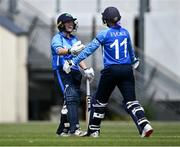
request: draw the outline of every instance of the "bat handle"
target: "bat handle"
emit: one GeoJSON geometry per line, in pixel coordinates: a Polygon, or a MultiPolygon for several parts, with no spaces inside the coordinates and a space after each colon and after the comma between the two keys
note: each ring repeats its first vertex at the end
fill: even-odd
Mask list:
{"type": "Polygon", "coordinates": [[[86,96],[90,96],[90,82],[88,78],[86,80],[86,96]]]}

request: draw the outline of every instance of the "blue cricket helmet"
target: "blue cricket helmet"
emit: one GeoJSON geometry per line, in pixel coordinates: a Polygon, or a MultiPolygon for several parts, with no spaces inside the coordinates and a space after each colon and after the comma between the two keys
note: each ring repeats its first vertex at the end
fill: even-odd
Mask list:
{"type": "Polygon", "coordinates": [[[102,14],[102,20],[104,24],[107,24],[107,22],[111,22],[115,23],[119,21],[120,21],[121,17],[121,16],[117,8],[113,7],[107,7],[102,14]]]}
{"type": "Polygon", "coordinates": [[[60,15],[57,19],[57,26],[60,32],[61,31],[66,31],[65,28],[64,23],[68,22],[69,21],[73,21],[74,23],[74,30],[77,29],[77,22],[74,22],[78,19],[77,18],[73,18],[71,14],[67,13],[64,13],[60,15]]]}

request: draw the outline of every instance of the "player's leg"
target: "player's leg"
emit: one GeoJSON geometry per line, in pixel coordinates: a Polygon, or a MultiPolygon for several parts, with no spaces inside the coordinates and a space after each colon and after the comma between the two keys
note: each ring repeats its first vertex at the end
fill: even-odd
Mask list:
{"type": "Polygon", "coordinates": [[[139,101],[136,100],[135,89],[135,82],[134,78],[133,71],[130,65],[129,66],[127,65],[128,66],[123,66],[123,68],[121,68],[121,82],[117,84],[122,94],[124,99],[123,101],[123,105],[125,109],[130,115],[134,121],[137,127],[140,134],[144,137],[144,136],[148,137],[152,132],[153,131],[151,125],[150,127],[149,122],[145,116],[144,110],[142,106],[140,105],[139,101]],[[122,72],[123,70],[123,74],[122,72]]]}
{"type": "MultiPolygon", "coordinates": [[[[56,134],[62,136],[66,136],[69,130],[69,127],[70,125],[67,118],[67,112],[68,112],[66,107],[65,102],[64,102],[61,112],[60,119],[60,123],[57,129],[56,134]]],[[[54,77],[57,88],[58,86],[58,90],[60,93],[64,93],[64,89],[63,76],[61,73],[63,71],[57,70],[55,71],[54,72],[54,77]]]]}
{"type": "Polygon", "coordinates": [[[78,108],[79,100],[79,96],[76,91],[74,85],[66,85],[65,92],[66,105],[68,110],[68,118],[70,125],[70,133],[74,133],[78,126],[77,127],[78,117],[78,108]]]}
{"type": "Polygon", "coordinates": [[[65,104],[64,103],[62,110],[61,109],[60,123],[56,132],[56,134],[60,135],[61,136],[68,136],[68,133],[70,125],[67,117],[67,113],[68,111],[65,104]]]}
{"type": "Polygon", "coordinates": [[[148,137],[152,134],[153,130],[154,129],[150,126],[149,122],[150,123],[145,116],[144,110],[142,106],[140,105],[139,101],[135,100],[136,101],[131,101],[125,102],[124,100],[123,104],[125,109],[130,115],[134,121],[139,131],[139,134],[143,137],[148,137]]]}
{"type": "MultiPolygon", "coordinates": [[[[70,74],[71,74],[72,80],[70,84],[66,84],[65,91],[65,95],[66,103],[68,111],[68,119],[70,123],[70,133],[75,135],[77,136],[81,136],[82,131],[81,133],[79,123],[78,109],[80,101],[80,87],[82,75],[81,74],[79,71],[74,71],[72,70],[70,74]]],[[[69,78],[68,81],[70,80],[69,78]]]]}
{"type": "Polygon", "coordinates": [[[101,122],[105,115],[105,111],[108,101],[109,97],[113,90],[114,90],[115,86],[113,78],[110,74],[110,71],[108,69],[101,71],[101,76],[98,87],[95,97],[93,99],[91,107],[90,118],[88,129],[88,133],[87,136],[99,137],[100,131],[100,126],[101,122]]]}

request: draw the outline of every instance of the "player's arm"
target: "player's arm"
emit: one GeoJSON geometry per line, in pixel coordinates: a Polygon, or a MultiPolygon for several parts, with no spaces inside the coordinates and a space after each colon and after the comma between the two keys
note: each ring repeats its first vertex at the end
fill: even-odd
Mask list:
{"type": "Polygon", "coordinates": [[[105,38],[107,31],[105,30],[106,31],[102,31],[97,34],[96,38],[95,38],[85,47],[83,51],[81,51],[81,52],[77,57],[73,58],[73,63],[76,64],[80,63],[81,61],[85,59],[89,56],[94,53],[94,51],[100,47],[105,38]]]}
{"type": "Polygon", "coordinates": [[[101,45],[99,41],[95,38],[96,39],[94,39],[85,47],[83,51],[81,51],[81,52],[77,57],[73,58],[73,63],[76,64],[80,63],[81,61],[85,59],[92,54],[93,54],[94,51],[98,48],[99,48],[100,44],[101,45]]]}
{"type": "Polygon", "coordinates": [[[62,42],[62,40],[58,38],[62,38],[58,36],[60,35],[57,35],[53,37],[51,44],[52,48],[57,55],[63,55],[68,54],[68,49],[64,48],[62,42]]]}
{"type": "Polygon", "coordinates": [[[68,51],[68,49],[66,48],[62,48],[60,47],[56,49],[57,51],[55,52],[59,55],[64,55],[69,54],[68,51]]]}
{"type": "Polygon", "coordinates": [[[64,64],[63,69],[66,73],[69,73],[71,70],[71,68],[73,64],[77,65],[78,64],[92,54],[93,54],[94,51],[99,48],[104,40],[105,37],[103,36],[105,36],[103,31],[101,32],[84,48],[85,49],[81,51],[78,55],[79,56],[74,57],[72,60],[67,63],[67,62],[64,64]]]}
{"type": "Polygon", "coordinates": [[[79,63],[79,66],[82,67],[80,68],[84,70],[88,68],[85,63],[86,62],[82,61],[79,63]]]}
{"type": "Polygon", "coordinates": [[[136,58],[135,54],[134,49],[132,46],[130,36],[129,34],[128,40],[127,44],[128,42],[128,48],[131,60],[132,67],[135,69],[139,66],[139,60],[140,59],[136,58]]]}
{"type": "Polygon", "coordinates": [[[130,56],[132,62],[135,58],[135,55],[134,50],[132,46],[130,35],[128,33],[127,45],[130,56]]]}
{"type": "Polygon", "coordinates": [[[71,67],[74,65],[76,65],[80,64],[80,66],[84,69],[85,67],[82,61],[94,52],[100,45],[100,43],[95,39],[87,45],[84,50],[80,52],[80,54],[72,59],[73,60],[65,61],[65,62],[63,66],[63,70],[67,73],[69,73],[71,71],[71,67]]]}
{"type": "Polygon", "coordinates": [[[71,46],[73,47],[66,49],[68,48],[58,48],[57,50],[57,54],[62,55],[70,54],[75,55],[79,54],[84,48],[85,46],[80,42],[82,41],[78,41],[71,46]]]}
{"type": "Polygon", "coordinates": [[[64,48],[62,43],[62,39],[61,41],[58,36],[56,36],[52,39],[52,43],[51,44],[53,48],[56,53],[56,54],[60,55],[64,55],[69,54],[76,55],[83,49],[84,49],[85,46],[80,42],[82,41],[77,41],[76,44],[75,42],[71,48],[64,48]]]}

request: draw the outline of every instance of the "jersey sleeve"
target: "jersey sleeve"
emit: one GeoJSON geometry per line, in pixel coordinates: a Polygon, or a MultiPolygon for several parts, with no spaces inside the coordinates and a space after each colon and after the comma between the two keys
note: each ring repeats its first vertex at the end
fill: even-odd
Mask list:
{"type": "Polygon", "coordinates": [[[132,61],[134,61],[135,57],[134,48],[132,47],[131,38],[129,34],[128,32],[128,34],[127,45],[129,53],[131,60],[132,61]]]}
{"type": "Polygon", "coordinates": [[[108,31],[104,30],[100,32],[95,36],[97,37],[93,39],[85,48],[79,55],[74,58],[73,57],[73,62],[76,64],[78,64],[83,60],[85,59],[90,55],[98,48],[102,45],[103,45],[105,39],[106,33],[108,31]]]}
{"type": "Polygon", "coordinates": [[[63,45],[61,37],[58,35],[57,35],[53,37],[51,44],[52,49],[53,49],[56,54],[58,53],[58,49],[61,48],[63,48],[63,45]]]}
{"type": "Polygon", "coordinates": [[[105,30],[104,30],[98,33],[96,37],[96,38],[102,46],[104,43],[105,38],[107,33],[107,29],[105,30]]]}
{"type": "Polygon", "coordinates": [[[77,56],[74,58],[73,59],[73,63],[77,65],[78,64],[83,60],[85,59],[90,55],[98,48],[99,48],[100,44],[101,45],[99,41],[95,38],[96,39],[94,39],[85,47],[83,51],[81,51],[81,53],[77,56]]]}

